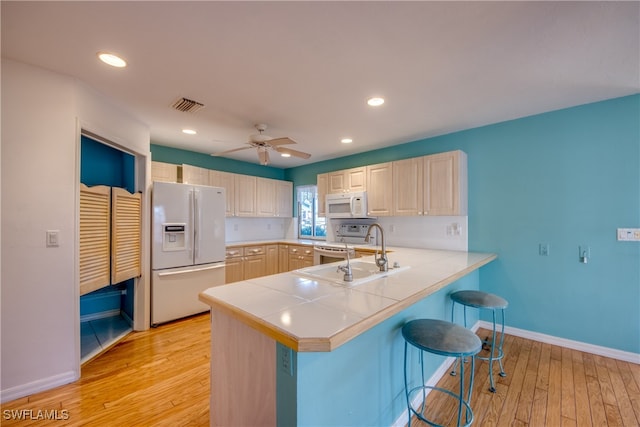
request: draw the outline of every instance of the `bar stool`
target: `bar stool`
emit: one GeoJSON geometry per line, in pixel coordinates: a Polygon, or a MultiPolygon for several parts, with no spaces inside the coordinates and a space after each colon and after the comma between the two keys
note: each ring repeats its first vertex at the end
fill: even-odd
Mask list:
{"type": "Polygon", "coordinates": [[[404,359],[404,371],[405,389],[409,418],[408,426],[410,427],[413,413],[421,420],[433,426],[440,426],[425,418],[426,402],[426,390],[433,390],[445,393],[458,400],[458,413],[457,424],[461,427],[462,415],[462,408],[465,408],[464,426],[469,426],[473,420],[473,413],[470,404],[473,385],[474,371],[474,355],[480,351],[482,346],[480,339],[472,331],[450,322],[432,319],[418,319],[407,322],[402,329],[402,335],[405,340],[404,359]],[[464,397],[464,367],[461,363],[460,390],[458,395],[449,390],[434,386],[425,386],[423,355],[425,351],[433,354],[458,358],[471,357],[471,368],[469,384],[466,401],[464,397]],[[409,390],[409,386],[407,374],[407,356],[409,343],[420,350],[421,384],[409,390]],[[422,392],[422,405],[416,409],[412,407],[411,396],[420,391],[422,392]]]}
{"type": "MultiPolygon", "coordinates": [[[[449,295],[453,301],[451,317],[453,323],[454,319],[454,314],[455,302],[464,306],[464,326],[467,327],[466,308],[471,307],[481,309],[487,309],[492,311],[492,333],[491,342],[488,341],[488,337],[482,341],[483,347],[490,344],[490,353],[489,357],[475,356],[479,359],[488,361],[489,365],[490,391],[496,393],[493,376],[493,361],[499,361],[500,371],[499,375],[505,378],[507,374],[504,371],[502,361],[504,355],[503,351],[504,335],[505,313],[508,303],[504,298],[496,295],[484,292],[472,290],[462,290],[449,295]],[[501,310],[501,326],[500,339],[497,350],[495,346],[496,340],[496,311],[501,310]]],[[[450,375],[456,376],[455,366],[450,375]]]]}

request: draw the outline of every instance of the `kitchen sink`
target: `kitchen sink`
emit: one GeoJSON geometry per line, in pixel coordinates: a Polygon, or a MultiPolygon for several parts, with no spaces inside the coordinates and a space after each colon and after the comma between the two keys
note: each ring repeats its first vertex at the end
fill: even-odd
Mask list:
{"type": "Polygon", "coordinates": [[[349,286],[355,286],[373,280],[386,277],[392,275],[409,268],[409,266],[394,268],[390,267],[388,271],[384,272],[380,271],[378,266],[374,262],[360,261],[352,261],[350,262],[353,277],[353,281],[348,282],[343,280],[344,276],[344,272],[338,269],[338,266],[346,266],[346,262],[327,264],[323,264],[291,271],[294,273],[301,276],[319,280],[325,280],[349,286]]]}

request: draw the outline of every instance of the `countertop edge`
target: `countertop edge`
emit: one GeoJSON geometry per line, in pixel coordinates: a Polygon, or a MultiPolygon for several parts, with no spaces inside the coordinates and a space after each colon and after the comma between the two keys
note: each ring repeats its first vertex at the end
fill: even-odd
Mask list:
{"type": "Polygon", "coordinates": [[[328,338],[321,337],[315,338],[300,338],[293,336],[258,317],[217,299],[212,298],[203,293],[199,294],[199,300],[208,305],[213,309],[218,310],[238,320],[298,352],[330,352],[410,306],[472,272],[491,262],[497,258],[497,254],[488,254],[486,257],[446,278],[437,282],[410,296],[341,331],[328,338]]]}

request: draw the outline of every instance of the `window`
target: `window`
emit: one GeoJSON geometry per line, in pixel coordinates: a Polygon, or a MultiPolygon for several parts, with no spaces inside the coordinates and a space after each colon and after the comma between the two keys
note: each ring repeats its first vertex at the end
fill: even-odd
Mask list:
{"type": "Polygon", "coordinates": [[[318,212],[317,205],[317,188],[314,184],[309,186],[301,186],[297,187],[298,214],[299,234],[299,238],[326,238],[326,222],[325,218],[317,216],[318,212]]]}

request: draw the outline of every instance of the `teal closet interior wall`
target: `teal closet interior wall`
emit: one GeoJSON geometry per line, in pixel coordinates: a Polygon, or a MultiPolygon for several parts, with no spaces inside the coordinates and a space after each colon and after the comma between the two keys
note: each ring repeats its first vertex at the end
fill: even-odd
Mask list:
{"type": "MultiPolygon", "coordinates": [[[[85,136],[81,137],[80,181],[87,186],[103,185],[123,188],[130,192],[135,192],[135,157],[85,136]]],[[[108,286],[82,296],[80,300],[80,312],[81,316],[114,310],[120,308],[131,318],[133,318],[133,278],[113,286],[108,286]],[[123,297],[119,291],[126,288],[126,293],[123,297]]]]}
{"type": "Polygon", "coordinates": [[[159,145],[151,144],[150,148],[153,161],[157,161],[179,165],[184,164],[210,169],[241,174],[250,175],[274,179],[284,179],[284,171],[283,169],[251,163],[233,160],[221,157],[216,157],[206,154],[159,145]]]}
{"type": "Polygon", "coordinates": [[[616,227],[640,227],[640,94],[556,111],[418,141],[361,154],[286,170],[285,177],[296,185],[315,183],[317,173],[458,149],[468,154],[469,198],[469,251],[496,252],[500,258],[482,270],[480,289],[501,295],[510,301],[506,324],[521,329],[640,354],[640,242],[616,242],[616,227]],[[591,258],[586,265],[579,262],[578,249],[582,244],[590,247],[591,258]],[[550,244],[549,256],[538,255],[539,243],[550,244]]]}

